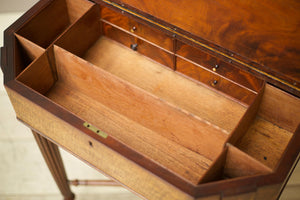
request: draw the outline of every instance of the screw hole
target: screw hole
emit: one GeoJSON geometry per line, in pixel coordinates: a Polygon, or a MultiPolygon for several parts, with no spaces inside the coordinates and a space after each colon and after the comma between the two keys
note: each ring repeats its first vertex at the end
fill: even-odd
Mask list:
{"type": "Polygon", "coordinates": [[[95,132],[99,133],[101,131],[98,130],[95,132]]]}
{"type": "Polygon", "coordinates": [[[93,143],[90,141],[89,140],[89,144],[92,148],[93,147],[93,143]]]}
{"type": "Polygon", "coordinates": [[[87,126],[88,127],[90,127],[89,123],[87,126]]]}
{"type": "Polygon", "coordinates": [[[138,44],[131,44],[130,47],[132,50],[137,51],[138,44]]]}
{"type": "Polygon", "coordinates": [[[267,157],[265,155],[264,160],[267,160],[267,157]]]}

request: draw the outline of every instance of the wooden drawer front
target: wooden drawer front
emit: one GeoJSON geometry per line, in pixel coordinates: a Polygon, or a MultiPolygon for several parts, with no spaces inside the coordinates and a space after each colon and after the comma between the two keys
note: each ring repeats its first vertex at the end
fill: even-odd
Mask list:
{"type": "Polygon", "coordinates": [[[151,28],[148,26],[140,23],[132,19],[125,16],[118,12],[112,10],[106,7],[102,7],[101,10],[101,18],[105,21],[109,22],[120,27],[124,29],[157,45],[169,51],[174,51],[173,39],[171,37],[164,33],[156,29],[151,28]]]}
{"type": "Polygon", "coordinates": [[[171,54],[151,44],[128,33],[117,28],[112,26],[109,24],[103,22],[102,25],[103,30],[103,34],[108,37],[119,42],[128,47],[133,48],[133,45],[137,45],[135,49],[138,52],[162,64],[173,69],[173,65],[174,55],[171,54]]]}
{"type": "Polygon", "coordinates": [[[188,59],[206,68],[211,71],[213,71],[220,75],[240,84],[252,90],[257,92],[261,87],[263,83],[262,81],[256,78],[248,73],[241,70],[205,52],[199,49],[178,41],[177,43],[176,50],[176,54],[183,57],[188,59]]]}
{"type": "Polygon", "coordinates": [[[179,57],[177,57],[177,71],[184,74],[205,84],[225,93],[232,97],[237,99],[243,102],[243,103],[250,104],[254,100],[256,95],[251,91],[238,85],[211,72],[207,70],[189,62],[179,57]]]}

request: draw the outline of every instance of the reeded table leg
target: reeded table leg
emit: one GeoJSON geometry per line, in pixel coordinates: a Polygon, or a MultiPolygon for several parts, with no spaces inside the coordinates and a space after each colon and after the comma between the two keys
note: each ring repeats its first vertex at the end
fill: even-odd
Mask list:
{"type": "Polygon", "coordinates": [[[53,177],[65,200],[72,200],[74,199],[74,195],[71,191],[68,182],[62,159],[58,148],[57,145],[54,144],[37,133],[33,131],[32,131],[44,158],[47,164],[49,169],[51,172],[53,177]]]}

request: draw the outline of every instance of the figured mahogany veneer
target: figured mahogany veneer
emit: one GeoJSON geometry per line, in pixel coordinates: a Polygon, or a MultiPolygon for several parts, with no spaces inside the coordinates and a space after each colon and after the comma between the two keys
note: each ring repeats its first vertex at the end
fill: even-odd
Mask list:
{"type": "MultiPolygon", "coordinates": [[[[148,199],[263,199],[266,195],[272,199],[277,198],[283,184],[299,154],[300,131],[299,127],[300,111],[300,98],[290,95],[248,72],[234,62],[230,62],[223,54],[218,54],[219,49],[212,45],[207,48],[187,39],[191,35],[187,34],[185,38],[172,29],[165,28],[165,22],[151,24],[151,15],[139,16],[136,12],[114,2],[102,1],[91,2],[86,0],[43,0],[15,24],[5,34],[6,39],[1,62],[5,77],[5,86],[15,110],[18,118],[41,136],[35,135],[41,141],[45,138],[59,145],[135,192],[148,199]],[[62,19],[50,26],[50,22],[59,17],[62,19]]],[[[69,196],[73,196],[64,183],[59,186],[69,196]]],[[[140,8],[135,2],[125,1],[134,7],[140,8]]],[[[147,3],[141,11],[152,10],[147,3]]],[[[190,31],[188,21],[186,31],[190,31]]]]}
{"type": "Polygon", "coordinates": [[[155,22],[159,21],[163,24],[169,23],[179,34],[183,34],[202,42],[200,45],[214,46],[218,52],[224,54],[225,58],[237,63],[256,74],[263,77],[274,84],[300,97],[300,78],[299,71],[300,59],[299,54],[300,42],[299,38],[300,32],[299,24],[300,16],[300,3],[294,0],[270,2],[264,2],[257,0],[251,2],[238,0],[228,2],[220,1],[215,2],[202,0],[198,1],[189,0],[183,1],[178,0],[172,1],[168,0],[156,1],[155,2],[144,0],[117,0],[112,2],[106,0],[107,3],[112,4],[116,2],[133,11],[138,15],[146,16],[155,22]]]}

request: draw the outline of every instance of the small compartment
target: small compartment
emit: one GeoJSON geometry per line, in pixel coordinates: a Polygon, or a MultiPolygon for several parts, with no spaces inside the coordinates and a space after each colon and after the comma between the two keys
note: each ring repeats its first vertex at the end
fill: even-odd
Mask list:
{"type": "Polygon", "coordinates": [[[217,160],[213,164],[203,177],[202,182],[206,182],[226,179],[233,178],[259,175],[272,173],[271,169],[235,147],[229,144],[228,143],[226,147],[217,160]]]}
{"type": "Polygon", "coordinates": [[[15,58],[16,56],[15,64],[17,71],[16,73],[19,74],[37,58],[42,55],[45,51],[45,49],[44,49],[30,41],[23,37],[17,34],[15,34],[16,45],[15,48],[15,58]]]}
{"type": "Polygon", "coordinates": [[[65,30],[72,24],[82,16],[87,11],[95,4],[87,0],[56,0],[54,1],[50,1],[49,5],[48,5],[24,25],[17,33],[21,36],[38,45],[45,49],[65,30]]]}
{"type": "Polygon", "coordinates": [[[45,49],[39,46],[23,37],[17,34],[15,34],[17,40],[20,45],[21,46],[22,46],[23,51],[27,54],[29,61],[30,62],[31,62],[35,59],[42,55],[45,51],[45,49]]]}
{"type": "Polygon", "coordinates": [[[258,114],[253,123],[237,145],[237,147],[265,165],[274,170],[277,168],[279,163],[283,156],[287,146],[291,139],[299,124],[300,114],[300,103],[299,99],[280,90],[267,84],[260,107],[258,111],[258,114]]]}
{"type": "Polygon", "coordinates": [[[42,94],[45,94],[52,86],[55,83],[56,79],[54,75],[54,73],[51,67],[50,68],[50,63],[48,62],[48,58],[46,53],[44,53],[32,63],[23,71],[19,75],[16,79],[29,87],[42,94]]]}

